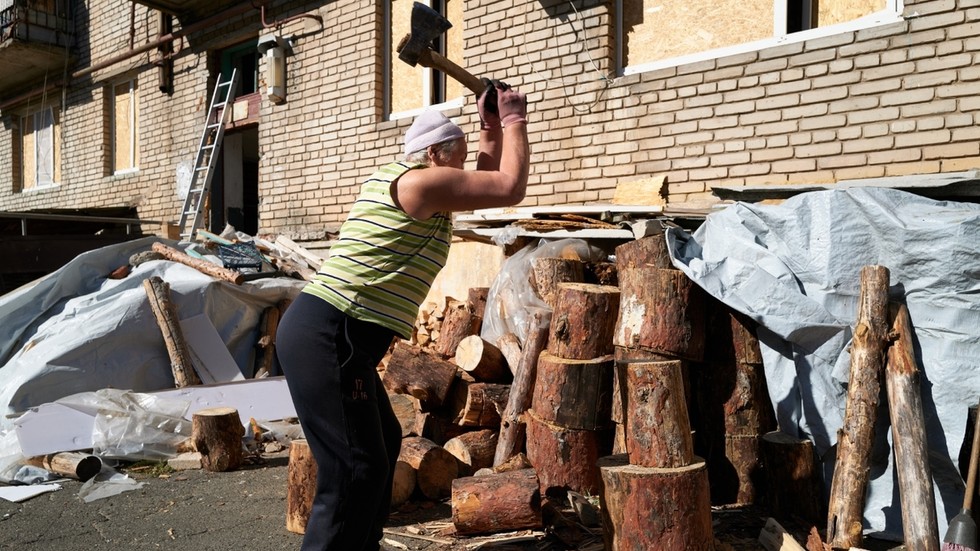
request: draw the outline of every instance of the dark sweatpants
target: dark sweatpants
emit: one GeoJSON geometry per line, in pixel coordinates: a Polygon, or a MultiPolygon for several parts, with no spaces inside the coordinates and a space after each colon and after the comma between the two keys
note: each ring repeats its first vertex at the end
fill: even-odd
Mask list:
{"type": "Polygon", "coordinates": [[[395,333],[378,325],[350,318],[320,298],[301,292],[287,310],[278,327],[275,348],[302,427],[318,466],[317,490],[302,546],[302,551],[373,551],[379,549],[383,526],[387,519],[391,497],[392,477],[401,442],[401,429],[376,370],[395,333]]]}

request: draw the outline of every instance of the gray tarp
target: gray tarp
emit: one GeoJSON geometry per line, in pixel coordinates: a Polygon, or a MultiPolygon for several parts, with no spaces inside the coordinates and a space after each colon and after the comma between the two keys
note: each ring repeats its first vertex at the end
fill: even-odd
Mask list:
{"type": "Polygon", "coordinates": [[[106,279],[110,271],[127,264],[133,253],[149,250],[154,241],[176,244],[156,238],[145,238],[84,253],[31,287],[19,289],[0,297],[0,413],[0,430],[11,425],[8,415],[79,392],[111,388],[142,392],[173,388],[174,382],[168,353],[142,284],[149,276],[159,276],[170,285],[172,297],[181,320],[203,314],[209,319],[241,370],[251,367],[262,310],[284,298],[293,298],[305,282],[284,278],[262,278],[239,286],[212,278],[188,266],[164,260],[141,263],[126,279],[106,279]]]}
{"type": "MultiPolygon", "coordinates": [[[[930,200],[905,192],[875,187],[805,193],[774,207],[739,203],[711,215],[694,234],[669,229],[667,239],[675,265],[710,294],[758,322],[768,387],[782,432],[812,439],[823,459],[827,490],[832,473],[836,435],[844,416],[849,365],[848,346],[856,316],[861,267],[879,264],[890,268],[890,298],[907,303],[915,335],[917,359],[923,372],[921,381],[940,534],[962,505],[963,485],[958,468],[968,411],[980,398],[980,229],[980,205],[930,200]]],[[[876,427],[876,440],[865,514],[866,533],[898,539],[902,537],[899,495],[895,479],[887,410],[883,400],[876,427]]]]}

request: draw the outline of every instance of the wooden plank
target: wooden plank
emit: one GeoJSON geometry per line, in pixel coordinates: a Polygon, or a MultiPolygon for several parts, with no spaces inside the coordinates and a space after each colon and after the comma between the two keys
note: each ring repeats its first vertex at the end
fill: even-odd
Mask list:
{"type": "Polygon", "coordinates": [[[726,186],[711,186],[712,192],[722,199],[741,201],[756,201],[768,199],[784,199],[806,192],[826,190],[840,190],[867,187],[879,187],[909,191],[923,196],[935,198],[964,197],[977,197],[980,193],[980,168],[962,172],[941,174],[902,176],[849,180],[844,180],[830,184],[770,185],[732,187],[726,186]]]}
{"type": "Polygon", "coordinates": [[[665,208],[661,205],[623,205],[607,203],[603,204],[583,205],[562,205],[527,207],[512,207],[481,209],[476,210],[471,214],[460,214],[455,216],[455,222],[485,222],[492,221],[503,222],[533,218],[539,215],[554,215],[567,214],[590,215],[600,215],[604,213],[621,214],[661,214],[665,208]]]}
{"type": "Polygon", "coordinates": [[[666,204],[666,199],[664,193],[664,188],[666,181],[666,176],[662,175],[649,178],[628,182],[622,182],[616,185],[612,202],[617,205],[641,205],[645,206],[656,205],[661,206],[666,204]]]}

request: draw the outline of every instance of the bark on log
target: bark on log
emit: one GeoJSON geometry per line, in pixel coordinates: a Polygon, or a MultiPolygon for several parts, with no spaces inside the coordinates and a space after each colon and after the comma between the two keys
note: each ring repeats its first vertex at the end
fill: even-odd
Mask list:
{"type": "Polygon", "coordinates": [[[460,467],[459,476],[471,476],[479,469],[492,467],[499,432],[490,428],[477,431],[464,433],[446,442],[443,447],[458,460],[460,467]]]}
{"type": "Polygon", "coordinates": [[[541,528],[543,524],[539,485],[533,469],[520,470],[475,477],[464,477],[453,481],[451,502],[452,508],[452,520],[458,535],[468,535],[541,528]]]}
{"type": "Polygon", "coordinates": [[[473,315],[470,306],[465,302],[447,298],[439,338],[436,343],[437,352],[444,358],[451,358],[455,356],[458,345],[465,338],[475,334],[473,330],[473,315]]]}
{"type": "Polygon", "coordinates": [[[500,350],[505,358],[512,375],[516,374],[517,368],[519,364],[521,356],[521,345],[517,336],[512,333],[505,333],[497,339],[496,345],[500,350]]]}
{"type": "Polygon", "coordinates": [[[909,315],[905,305],[893,306],[891,333],[895,340],[888,349],[885,375],[892,435],[895,457],[895,468],[898,478],[905,545],[912,551],[939,551],[939,535],[933,489],[933,481],[928,459],[928,449],[920,387],[920,372],[915,357],[909,315]]]}
{"type": "Polygon", "coordinates": [[[613,354],[613,338],[620,306],[620,291],[616,287],[577,283],[560,283],[558,287],[550,328],[548,343],[548,352],[557,357],[571,359],[589,359],[613,354]]]}
{"type": "Polygon", "coordinates": [[[630,465],[625,454],[601,458],[598,463],[603,485],[600,495],[605,549],[611,551],[710,551],[714,549],[707,471],[704,461],[699,460],[687,466],[668,469],[630,465]]]}
{"type": "Polygon", "coordinates": [[[546,346],[548,335],[548,326],[542,313],[534,312],[530,317],[528,335],[509,396],[507,406],[501,418],[501,430],[494,459],[494,465],[499,465],[519,451],[523,445],[524,428],[520,421],[521,414],[530,406],[537,369],[538,358],[546,346]]]}
{"type": "Polygon", "coordinates": [[[680,270],[631,268],[619,270],[620,306],[614,339],[614,345],[630,349],[640,349],[690,360],[699,361],[703,358],[705,339],[705,293],[680,270]]]}
{"type": "Polygon", "coordinates": [[[616,264],[611,262],[598,262],[587,265],[586,282],[595,283],[601,285],[608,285],[618,287],[618,274],[616,264]]]}
{"type": "Polygon", "coordinates": [[[91,454],[76,452],[60,452],[41,456],[32,457],[24,460],[24,464],[42,468],[57,474],[85,482],[99,474],[102,468],[102,460],[97,456],[91,454]]]}
{"type": "Polygon", "coordinates": [[[222,267],[208,261],[194,258],[174,248],[159,242],[155,242],[151,247],[153,251],[158,253],[168,260],[180,263],[193,268],[209,276],[236,284],[241,285],[244,281],[244,275],[239,272],[222,267]]]}
{"type": "Polygon", "coordinates": [[[765,469],[766,485],[766,502],[773,515],[784,520],[799,518],[808,523],[818,523],[823,517],[823,510],[816,458],[813,443],[807,439],[799,439],[778,431],[773,431],[762,436],[760,443],[760,453],[765,469]]]}
{"type": "Polygon", "coordinates": [[[422,494],[429,499],[438,500],[448,497],[451,493],[452,482],[458,475],[458,466],[456,458],[446,450],[431,440],[421,437],[409,437],[403,439],[400,454],[398,459],[410,465],[416,472],[416,483],[422,494]]]}
{"type": "Polygon", "coordinates": [[[290,532],[304,535],[311,510],[314,496],[316,492],[317,474],[317,465],[308,444],[305,439],[292,440],[290,446],[287,473],[287,497],[286,528],[290,532]]]}
{"type": "Polygon", "coordinates": [[[401,427],[402,437],[406,437],[415,434],[417,414],[417,401],[412,397],[406,394],[388,393],[389,401],[401,427]]]}
{"type": "Polygon", "coordinates": [[[407,502],[411,497],[417,486],[416,478],[417,474],[414,468],[407,463],[401,460],[397,460],[395,466],[393,477],[392,493],[391,500],[391,508],[397,507],[407,502]]]}
{"type": "Polygon", "coordinates": [[[663,362],[630,362],[627,367],[626,437],[630,463],[638,466],[666,468],[675,468],[690,465],[694,458],[691,430],[683,387],[681,361],[663,362]]]}
{"type": "Polygon", "coordinates": [[[601,479],[597,465],[598,459],[609,454],[611,450],[611,431],[581,430],[571,429],[550,423],[543,419],[533,408],[526,412],[524,417],[527,429],[527,455],[538,476],[542,495],[548,494],[562,497],[566,496],[569,490],[589,495],[597,495],[601,485],[601,479]]]}
{"type": "Polygon", "coordinates": [[[383,378],[385,386],[390,392],[408,394],[417,399],[423,411],[431,411],[445,402],[456,375],[457,368],[454,364],[443,359],[437,354],[428,352],[403,341],[399,341],[395,346],[390,358],[383,378]]]}
{"type": "Polygon", "coordinates": [[[447,441],[467,431],[468,430],[452,420],[433,412],[423,412],[419,410],[416,413],[416,420],[413,433],[417,436],[425,438],[441,446],[447,441]]]}
{"type": "Polygon", "coordinates": [[[861,269],[859,304],[856,325],[850,351],[850,372],[845,413],[842,427],[838,433],[837,458],[831,486],[826,534],[829,545],[836,550],[860,546],[862,539],[862,523],[866,489],[869,478],[870,459],[881,384],[881,374],[885,361],[888,327],[888,294],[889,270],[883,266],[866,266],[861,269]]]}
{"type": "Polygon", "coordinates": [[[201,455],[202,467],[206,470],[214,472],[232,471],[240,467],[243,455],[243,445],[242,440],[245,431],[237,410],[229,407],[217,407],[200,410],[192,415],[192,439],[195,448],[201,455]]]}
{"type": "Polygon", "coordinates": [[[715,478],[712,478],[712,464],[708,464],[711,485],[712,503],[719,505],[729,504],[740,505],[756,504],[762,490],[763,484],[762,464],[760,460],[760,435],[724,435],[724,456],[719,458],[718,462],[731,470],[731,475],[724,478],[724,483],[719,486],[716,492],[715,478]]]}
{"type": "Polygon", "coordinates": [[[456,347],[455,362],[458,368],[468,373],[477,381],[491,383],[508,383],[512,381],[513,376],[502,351],[494,345],[484,340],[478,335],[471,335],[462,339],[456,347]]]}
{"type": "Polygon", "coordinates": [[[611,354],[588,360],[579,360],[556,357],[545,351],[539,358],[531,406],[543,420],[571,429],[594,430],[610,428],[611,415],[614,362],[611,354]]]}
{"type": "Polygon", "coordinates": [[[262,330],[258,343],[258,347],[262,349],[262,355],[252,378],[261,378],[271,375],[276,355],[275,352],[275,339],[281,314],[278,306],[270,306],[264,310],[261,323],[262,330]]]}
{"type": "Polygon", "coordinates": [[[735,360],[738,363],[762,366],[763,362],[760,345],[756,333],[759,324],[741,312],[731,311],[731,317],[732,339],[734,348],[735,360]]]}
{"type": "Polygon", "coordinates": [[[543,301],[555,309],[558,296],[559,283],[568,282],[584,282],[584,264],[581,260],[556,257],[541,257],[531,260],[531,279],[532,287],[543,301]]]}
{"type": "Polygon", "coordinates": [[[468,296],[467,301],[473,313],[473,329],[472,334],[480,334],[485,313],[486,304],[490,287],[476,287],[468,289],[468,296]]]}
{"type": "Polygon", "coordinates": [[[474,383],[467,386],[467,396],[465,404],[455,422],[462,427],[486,427],[498,429],[501,422],[501,415],[505,410],[508,402],[511,389],[510,385],[485,383],[474,383]]]}
{"type": "Polygon", "coordinates": [[[614,423],[625,424],[625,414],[626,368],[629,363],[635,361],[651,362],[656,361],[674,361],[675,357],[654,353],[638,349],[631,349],[615,346],[615,360],[612,393],[611,418],[614,423]]]}
{"type": "Polygon", "coordinates": [[[631,241],[615,247],[616,263],[618,270],[639,268],[644,269],[650,268],[669,269],[674,269],[667,247],[665,234],[659,232],[658,234],[631,241]]]}
{"type": "Polygon", "coordinates": [[[176,388],[202,384],[192,365],[189,349],[181,329],[176,308],[171,298],[169,285],[156,275],[143,281],[143,286],[148,298],[149,304],[162,334],[168,352],[176,388]]]}

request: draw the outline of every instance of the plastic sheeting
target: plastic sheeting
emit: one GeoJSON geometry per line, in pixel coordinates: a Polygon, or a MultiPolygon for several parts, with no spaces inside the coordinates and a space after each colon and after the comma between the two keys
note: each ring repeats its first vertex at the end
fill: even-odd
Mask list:
{"type": "MultiPolygon", "coordinates": [[[[937,517],[941,535],[962,504],[963,484],[959,469],[961,453],[968,457],[969,442],[963,443],[968,411],[980,398],[980,365],[980,251],[977,246],[980,233],[980,205],[929,200],[897,189],[859,188],[801,194],[775,207],[739,203],[709,216],[694,234],[671,228],[666,235],[674,264],[713,296],[757,321],[770,396],[782,431],[813,440],[824,463],[825,486],[829,494],[837,431],[843,422],[849,366],[848,349],[857,312],[861,268],[866,265],[883,265],[890,269],[890,299],[907,303],[916,341],[932,473],[936,484],[937,517]]],[[[876,424],[876,439],[864,520],[866,533],[893,539],[902,539],[900,500],[893,470],[887,405],[883,401],[876,424]]]]}
{"type": "Polygon", "coordinates": [[[261,278],[239,286],[213,278],[187,266],[164,260],[141,263],[125,279],[107,279],[107,274],[128,263],[131,254],[149,250],[153,242],[176,243],[150,237],[83,253],[43,280],[0,297],[0,412],[0,428],[9,427],[12,420],[6,416],[76,393],[111,388],[145,392],[174,387],[171,364],[161,333],[146,297],[143,280],[157,275],[170,285],[172,298],[182,319],[204,314],[209,318],[240,369],[251,369],[262,311],[283,299],[295,297],[305,282],[287,278],[261,278]]]}

